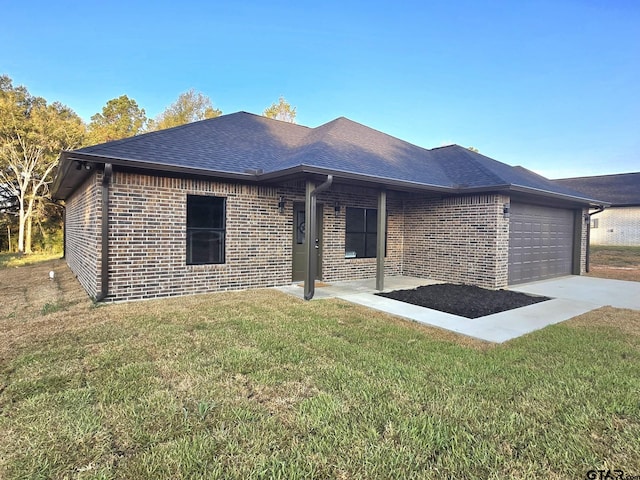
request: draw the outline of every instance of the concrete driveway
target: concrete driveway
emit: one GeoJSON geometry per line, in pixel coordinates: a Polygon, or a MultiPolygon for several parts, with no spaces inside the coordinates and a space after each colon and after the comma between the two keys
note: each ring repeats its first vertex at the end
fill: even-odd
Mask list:
{"type": "MultiPolygon", "coordinates": [[[[443,328],[469,336],[496,343],[501,343],[542,328],[548,325],[558,323],[606,305],[621,308],[640,309],[640,282],[633,282],[603,279],[581,276],[568,276],[559,278],[514,286],[511,290],[536,295],[551,296],[551,300],[520,308],[475,319],[470,319],[417,306],[375,295],[374,281],[340,282],[331,286],[322,296],[338,298],[428,325],[443,328]]],[[[442,283],[408,277],[387,277],[388,290],[414,287],[431,283],[442,283]]],[[[281,290],[294,294],[301,294],[299,287],[286,287],[281,290]]]]}
{"type": "Polygon", "coordinates": [[[532,294],[565,299],[592,305],[596,308],[602,306],[609,305],[614,307],[640,310],[640,282],[635,282],[605,279],[582,276],[569,276],[559,278],[529,283],[511,287],[510,290],[532,294]]]}

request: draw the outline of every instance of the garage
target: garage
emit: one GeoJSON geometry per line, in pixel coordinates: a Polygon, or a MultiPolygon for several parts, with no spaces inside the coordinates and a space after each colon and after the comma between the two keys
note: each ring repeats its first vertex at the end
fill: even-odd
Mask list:
{"type": "Polygon", "coordinates": [[[509,284],[515,284],[545,279],[565,275],[573,274],[574,216],[573,210],[548,207],[522,203],[512,203],[510,210],[509,261],[509,284]]]}

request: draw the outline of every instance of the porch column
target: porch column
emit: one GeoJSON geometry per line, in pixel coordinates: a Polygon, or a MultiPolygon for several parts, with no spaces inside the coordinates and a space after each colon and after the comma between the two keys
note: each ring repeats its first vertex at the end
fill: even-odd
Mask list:
{"type": "Polygon", "coordinates": [[[305,262],[306,268],[304,280],[304,295],[305,299],[313,295],[315,284],[315,266],[314,262],[317,256],[315,250],[315,237],[316,233],[315,229],[316,205],[315,199],[312,194],[315,188],[315,184],[309,180],[306,182],[305,199],[305,262]]]}
{"type": "Polygon", "coordinates": [[[380,291],[384,289],[385,248],[386,232],[386,192],[383,188],[379,193],[378,198],[377,232],[376,271],[376,289],[380,291]]]}

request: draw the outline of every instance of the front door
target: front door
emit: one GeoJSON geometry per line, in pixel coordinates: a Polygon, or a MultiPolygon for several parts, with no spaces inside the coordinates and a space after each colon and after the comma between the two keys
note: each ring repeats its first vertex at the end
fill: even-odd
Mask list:
{"type": "MultiPolygon", "coordinates": [[[[305,211],[305,207],[304,203],[294,203],[293,212],[293,230],[292,281],[304,281],[306,269],[305,252],[306,226],[305,211]]],[[[317,248],[315,250],[318,256],[317,273],[317,279],[321,279],[322,259],[322,231],[323,205],[318,203],[316,206],[317,236],[315,244],[317,248]]]]}

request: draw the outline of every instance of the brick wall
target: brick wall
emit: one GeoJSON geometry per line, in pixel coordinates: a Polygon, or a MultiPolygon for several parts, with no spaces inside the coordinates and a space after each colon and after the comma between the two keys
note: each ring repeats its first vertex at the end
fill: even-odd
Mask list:
{"type": "Polygon", "coordinates": [[[66,202],[65,231],[65,258],[70,268],[77,277],[79,281],[91,297],[95,298],[101,287],[100,276],[100,261],[101,247],[100,238],[101,194],[100,183],[102,177],[100,173],[93,173],[66,202]]]}
{"type": "Polygon", "coordinates": [[[111,189],[110,226],[109,242],[110,246],[109,300],[127,300],[281,285],[291,281],[291,250],[290,245],[291,215],[278,213],[278,191],[272,187],[224,183],[201,180],[158,177],[119,172],[114,172],[111,189]],[[224,264],[186,265],[186,199],[188,194],[226,197],[226,247],[224,264]]]}
{"type": "Polygon", "coordinates": [[[640,207],[613,207],[607,209],[591,218],[598,221],[598,228],[591,228],[591,244],[596,245],[605,245],[636,246],[640,245],[640,207]]]}
{"type": "MultiPolygon", "coordinates": [[[[305,203],[305,182],[293,182],[279,186],[258,186],[203,180],[160,177],[115,171],[110,189],[110,219],[109,300],[129,300],[218,291],[285,285],[291,282],[294,202],[305,203]],[[226,235],[225,264],[186,265],[186,199],[189,194],[226,197],[226,235]],[[287,199],[284,214],[277,211],[280,195],[287,199]]],[[[387,192],[387,255],[385,261],[385,275],[408,275],[493,288],[504,288],[508,282],[509,225],[503,214],[503,205],[510,202],[508,196],[494,194],[434,199],[387,192]]],[[[377,208],[378,191],[374,189],[334,184],[330,189],[318,195],[318,202],[323,205],[323,253],[322,280],[329,282],[376,277],[376,258],[345,258],[345,224],[347,207],[377,208]]],[[[101,212],[100,183],[102,176],[98,171],[67,202],[66,246],[68,263],[90,296],[95,297],[100,290],[100,228],[101,212]]],[[[581,270],[584,271],[585,229],[582,238],[581,270]]]]}
{"type": "Polygon", "coordinates": [[[406,275],[429,278],[457,283],[467,283],[489,288],[501,288],[508,285],[508,260],[509,230],[508,219],[504,219],[503,210],[504,203],[509,203],[509,197],[502,195],[474,195],[433,200],[418,198],[405,202],[404,213],[405,232],[404,243],[403,270],[406,275]]]}
{"type": "MultiPolygon", "coordinates": [[[[332,189],[319,195],[319,201],[324,201],[328,207],[324,211],[324,225],[323,280],[330,282],[343,280],[376,278],[376,258],[345,258],[346,207],[378,209],[378,191],[371,189],[338,185],[332,189]],[[336,213],[334,207],[335,200],[340,206],[340,211],[336,213]]],[[[385,258],[385,275],[393,276],[402,274],[403,231],[403,214],[401,201],[388,192],[387,197],[387,254],[385,258]]]]}

